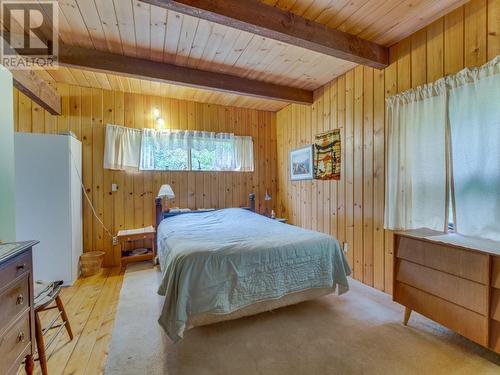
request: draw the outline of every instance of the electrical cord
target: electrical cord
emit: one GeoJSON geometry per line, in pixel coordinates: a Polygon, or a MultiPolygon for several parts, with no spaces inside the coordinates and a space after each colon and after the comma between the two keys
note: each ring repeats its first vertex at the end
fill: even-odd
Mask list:
{"type": "Polygon", "coordinates": [[[107,228],[103,222],[99,217],[86,191],[86,189],[83,183],[83,181],[78,169],[77,165],[73,157],[73,155],[70,148],[70,155],[72,160],[73,166],[74,167],[80,182],[81,188],[95,218],[96,218],[110,238],[114,240],[115,237],[113,235],[111,231],[107,228]]]}

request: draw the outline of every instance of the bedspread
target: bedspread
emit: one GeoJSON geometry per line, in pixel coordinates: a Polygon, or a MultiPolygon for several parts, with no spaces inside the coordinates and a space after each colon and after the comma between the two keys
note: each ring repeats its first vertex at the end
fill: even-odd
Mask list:
{"type": "Polygon", "coordinates": [[[181,340],[189,316],[208,312],[226,314],[259,301],[278,298],[287,294],[312,288],[338,287],[339,295],[348,290],[347,277],[351,271],[344,254],[337,240],[328,235],[281,223],[246,210],[234,208],[209,212],[185,214],[164,219],[158,227],[158,253],[163,277],[158,293],[167,296],[159,322],[173,341],[181,340]]]}

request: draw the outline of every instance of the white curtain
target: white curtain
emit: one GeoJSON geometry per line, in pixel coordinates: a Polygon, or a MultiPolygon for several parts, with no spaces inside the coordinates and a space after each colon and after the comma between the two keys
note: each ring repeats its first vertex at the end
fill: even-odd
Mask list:
{"type": "Polygon", "coordinates": [[[453,180],[455,203],[455,230],[461,234],[500,241],[500,56],[497,57],[481,68],[471,69],[466,69],[453,76],[447,77],[447,82],[450,88],[449,95],[449,115],[451,138],[453,180]]]}
{"type": "Polygon", "coordinates": [[[141,130],[108,124],[106,128],[104,158],[104,168],[118,170],[137,169],[139,166],[141,143],[142,134],[141,130]]]}
{"type": "Polygon", "coordinates": [[[444,231],[447,223],[446,207],[447,197],[446,140],[446,87],[444,78],[434,83],[418,87],[388,98],[386,103],[388,128],[387,144],[388,154],[385,211],[385,228],[395,230],[414,229],[424,227],[444,231]]]}
{"type": "Polygon", "coordinates": [[[228,133],[217,133],[214,139],[209,140],[207,143],[214,144],[215,148],[215,156],[216,166],[217,170],[226,171],[233,171],[236,169],[235,148],[235,138],[234,134],[228,133]]]}
{"type": "Polygon", "coordinates": [[[254,171],[253,143],[252,137],[248,136],[235,136],[235,160],[236,166],[235,170],[238,171],[249,172],[254,171]]]}

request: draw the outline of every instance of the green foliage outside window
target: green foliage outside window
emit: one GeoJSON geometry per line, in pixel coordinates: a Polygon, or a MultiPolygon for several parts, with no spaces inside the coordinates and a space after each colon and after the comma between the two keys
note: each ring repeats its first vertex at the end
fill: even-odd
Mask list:
{"type": "MultiPolygon", "coordinates": [[[[170,149],[153,143],[153,139],[151,139],[151,143],[147,146],[154,149],[153,155],[154,161],[154,170],[173,171],[181,171],[186,170],[199,171],[214,171],[218,170],[222,160],[216,160],[218,153],[214,150],[209,150],[210,147],[193,149],[178,147],[180,148],[170,149]]],[[[220,154],[227,155],[231,155],[234,151],[234,143],[230,142],[225,142],[218,145],[220,154]]]]}
{"type": "Polygon", "coordinates": [[[191,152],[191,170],[215,170],[215,151],[209,151],[205,149],[201,150],[196,150],[192,149],[191,152]]]}
{"type": "Polygon", "coordinates": [[[169,150],[155,149],[154,157],[155,159],[155,170],[189,170],[189,159],[188,150],[177,148],[179,149],[169,150]]]}

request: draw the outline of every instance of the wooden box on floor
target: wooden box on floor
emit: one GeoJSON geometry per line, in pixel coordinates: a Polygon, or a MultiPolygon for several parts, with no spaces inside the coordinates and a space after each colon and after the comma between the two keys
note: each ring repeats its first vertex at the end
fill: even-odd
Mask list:
{"type": "Polygon", "coordinates": [[[428,237],[445,234],[423,229],[395,233],[394,259],[393,300],[405,306],[406,310],[404,320],[406,325],[412,311],[416,311],[469,339],[500,354],[500,252],[490,248],[478,246],[470,247],[434,240],[428,237]]]}

